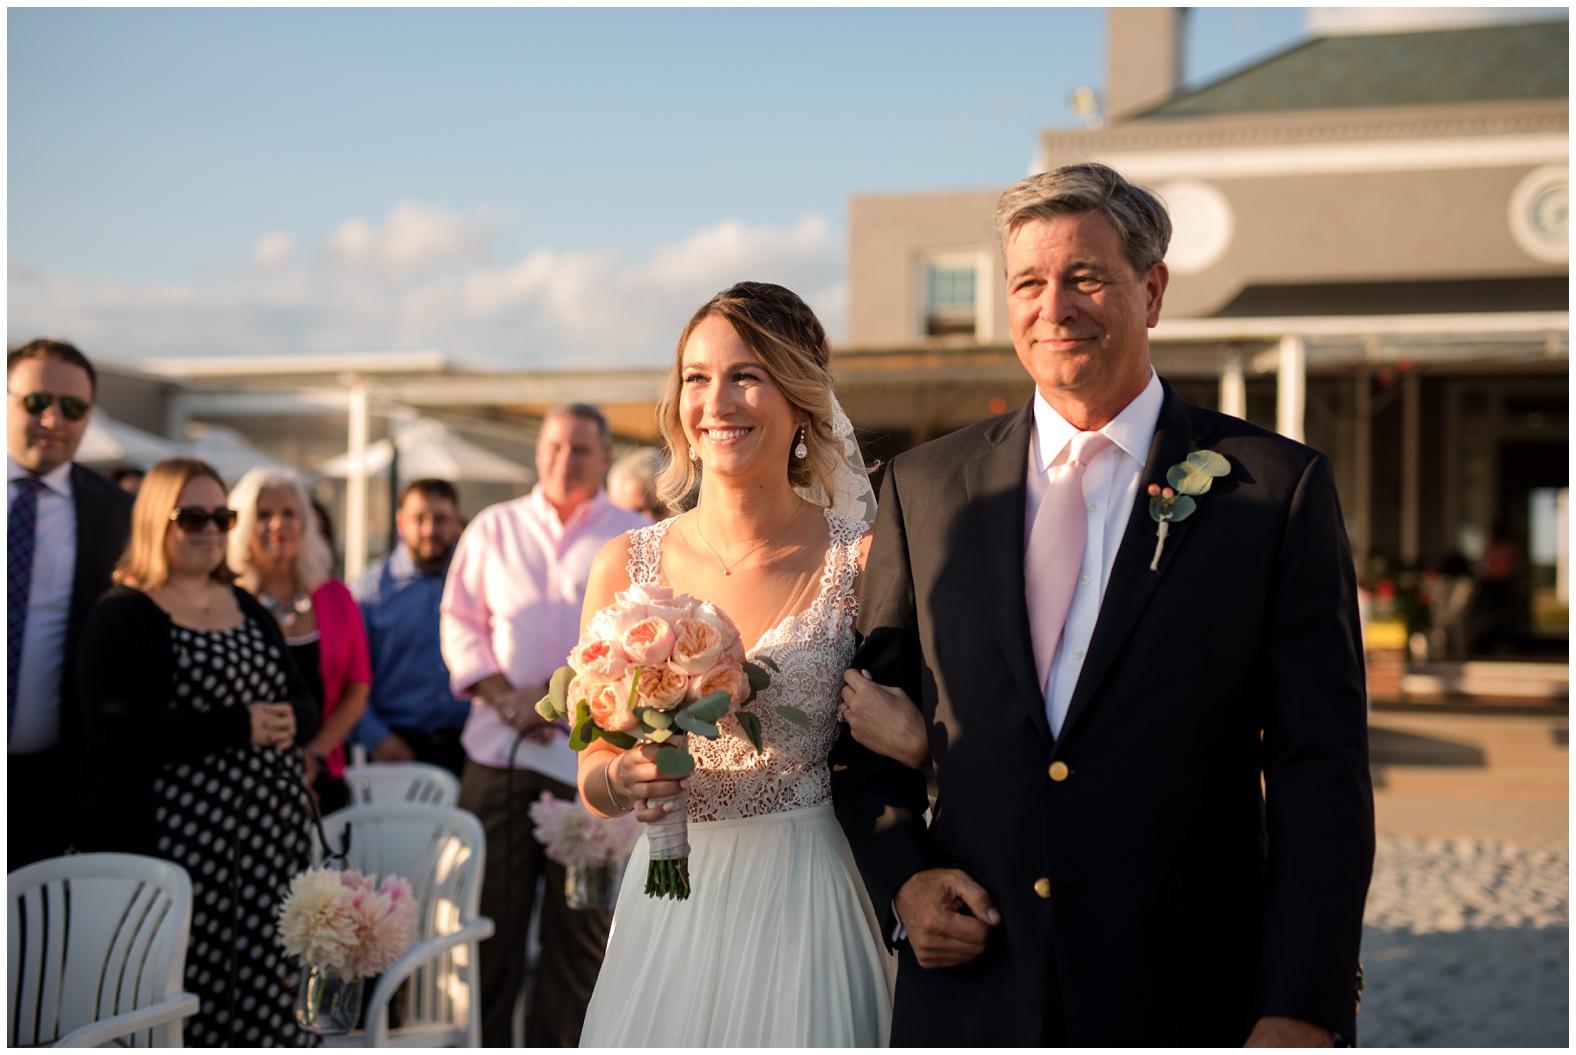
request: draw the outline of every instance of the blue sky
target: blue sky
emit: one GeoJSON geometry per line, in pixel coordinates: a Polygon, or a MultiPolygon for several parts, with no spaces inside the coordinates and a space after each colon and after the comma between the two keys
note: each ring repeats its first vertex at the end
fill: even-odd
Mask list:
{"type": "MultiPolygon", "coordinates": [[[[9,340],[47,333],[76,340],[91,354],[128,362],[150,356],[438,349],[470,362],[527,367],[660,362],[692,306],[737,277],[771,278],[799,288],[839,333],[844,306],[844,216],[853,193],[1002,186],[1025,174],[1038,128],[1076,124],[1066,102],[1076,85],[1104,86],[1105,14],[1101,9],[148,10],[12,9],[7,13],[9,340]]],[[[1306,39],[1311,15],[1303,9],[1197,9],[1190,19],[1187,80],[1200,84],[1306,39]]]]}

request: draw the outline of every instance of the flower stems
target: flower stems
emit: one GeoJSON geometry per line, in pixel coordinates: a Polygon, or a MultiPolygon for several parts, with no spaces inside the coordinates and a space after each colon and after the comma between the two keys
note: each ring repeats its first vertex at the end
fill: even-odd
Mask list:
{"type": "Polygon", "coordinates": [[[670,860],[652,860],[649,865],[645,893],[652,897],[664,897],[676,900],[687,900],[691,891],[687,857],[670,860]]]}

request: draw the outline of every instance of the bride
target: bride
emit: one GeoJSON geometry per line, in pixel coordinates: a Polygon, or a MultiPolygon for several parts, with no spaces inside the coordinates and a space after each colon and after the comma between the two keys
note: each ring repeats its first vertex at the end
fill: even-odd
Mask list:
{"type": "Polygon", "coordinates": [[[685,329],[657,417],[673,460],[660,483],[670,504],[699,485],[699,502],[691,511],[609,542],[593,564],[584,608],[586,619],[632,583],[660,584],[718,605],[736,624],[752,659],[767,654],[780,668],[752,711],[762,719],[765,751],[758,756],[730,717],[717,741],[688,738],[697,771],[680,783],[659,777],[650,744],[623,752],[599,739],[580,756],[581,799],[597,814],[657,821],[672,805],[651,809],[647,802],[686,792],[692,893],[686,901],[653,900],[642,892],[649,853],[643,837],[628,864],[605,960],[584,1024],[583,1047],[878,1046],[888,1042],[892,973],[873,911],[831,806],[827,755],[838,734],[839,693],[853,651],[857,580],[866,557],[875,505],[867,478],[850,463],[852,429],[833,396],[824,331],[807,304],[783,286],[746,282],[720,293],[696,312],[685,329]],[[788,723],[771,705],[792,704],[810,717],[808,729],[788,723]]]}

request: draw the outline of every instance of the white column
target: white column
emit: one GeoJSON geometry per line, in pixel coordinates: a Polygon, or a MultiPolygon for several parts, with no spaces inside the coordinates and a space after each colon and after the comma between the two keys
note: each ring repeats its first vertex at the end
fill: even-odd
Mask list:
{"type": "Polygon", "coordinates": [[[345,580],[355,579],[365,567],[367,555],[367,471],[366,458],[369,424],[369,391],[366,381],[357,380],[351,385],[348,402],[350,471],[347,477],[345,525],[345,580]]]}
{"type": "Polygon", "coordinates": [[[1227,355],[1224,361],[1219,383],[1219,408],[1222,413],[1246,420],[1246,394],[1243,355],[1239,352],[1232,352],[1227,355]]]}
{"type": "Polygon", "coordinates": [[[1355,562],[1360,570],[1366,568],[1372,539],[1372,382],[1367,368],[1363,365],[1355,375],[1356,395],[1354,406],[1353,479],[1353,501],[1352,518],[1356,529],[1351,540],[1355,562]]]}
{"type": "Polygon", "coordinates": [[[1281,338],[1277,382],[1277,409],[1276,430],[1283,435],[1300,442],[1304,439],[1305,387],[1306,352],[1303,338],[1293,335],[1286,335],[1281,338]]]}
{"type": "Polygon", "coordinates": [[[1400,514],[1400,560],[1403,565],[1415,565],[1419,554],[1420,508],[1420,477],[1421,417],[1420,378],[1415,370],[1404,373],[1402,383],[1401,497],[1400,514]]]}

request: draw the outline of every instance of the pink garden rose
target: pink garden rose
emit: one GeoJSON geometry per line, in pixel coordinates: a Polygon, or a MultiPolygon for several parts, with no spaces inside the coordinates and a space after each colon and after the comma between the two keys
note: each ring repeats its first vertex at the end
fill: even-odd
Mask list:
{"type": "Polygon", "coordinates": [[[672,653],[675,642],[675,637],[672,627],[662,619],[655,617],[649,617],[627,628],[619,642],[631,665],[650,667],[666,663],[672,653]]]}
{"type": "Polygon", "coordinates": [[[645,603],[626,600],[621,593],[613,603],[597,611],[587,627],[584,637],[613,641],[620,641],[627,630],[648,616],[645,603]]]}
{"type": "Polygon", "coordinates": [[[622,601],[627,601],[634,604],[648,605],[654,602],[664,602],[673,600],[675,595],[671,587],[658,584],[632,584],[626,590],[615,595],[615,602],[622,601]]]}
{"type": "Polygon", "coordinates": [[[745,648],[737,627],[725,613],[710,602],[700,602],[695,607],[693,618],[708,623],[718,630],[724,643],[722,655],[732,657],[737,663],[742,663],[746,657],[745,648]]]}
{"type": "Polygon", "coordinates": [[[602,730],[625,732],[639,732],[640,723],[629,703],[629,680],[625,678],[618,681],[594,683],[586,697],[593,722],[602,730]]]}
{"type": "Polygon", "coordinates": [[[618,641],[595,637],[588,634],[569,655],[569,664],[580,675],[590,675],[605,680],[617,679],[623,675],[629,664],[629,659],[618,641]]]}
{"type": "Polygon", "coordinates": [[[669,660],[670,666],[690,677],[703,674],[714,666],[726,646],[724,637],[714,625],[703,620],[686,618],[674,624],[676,642],[669,660]]]}
{"type": "MultiPolygon", "coordinates": [[[[642,669],[636,694],[636,707],[652,707],[662,711],[671,710],[684,701],[690,678],[664,664],[660,666],[648,666],[642,669]]],[[[614,684],[627,695],[630,683],[630,676],[614,684]]]]}
{"type": "Polygon", "coordinates": [[[730,712],[737,711],[744,700],[748,698],[751,691],[748,676],[737,662],[725,659],[709,670],[688,680],[686,699],[693,701],[720,690],[728,692],[730,696],[730,712]]]}

